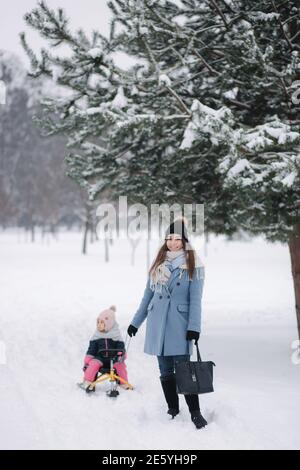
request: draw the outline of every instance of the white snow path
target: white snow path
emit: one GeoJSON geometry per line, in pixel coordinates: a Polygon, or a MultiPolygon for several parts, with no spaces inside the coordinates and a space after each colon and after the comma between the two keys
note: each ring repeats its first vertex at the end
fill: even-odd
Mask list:
{"type": "Polygon", "coordinates": [[[0,367],[0,448],[55,449],[268,449],[300,448],[299,424],[300,420],[299,392],[300,382],[300,367],[291,362],[291,342],[297,339],[293,290],[288,249],[282,244],[269,244],[258,238],[250,242],[225,242],[222,237],[212,237],[208,247],[203,305],[202,337],[200,341],[202,358],[215,361],[215,393],[200,397],[202,410],[210,425],[198,432],[190,420],[184,400],[181,396],[181,413],[173,421],[169,419],[160,386],[157,358],[143,353],[145,324],[131,341],[127,363],[130,381],[135,387],[134,391],[121,390],[116,401],[105,396],[106,385],[100,386],[95,394],[88,396],[74,385],[81,377],[82,360],[99,311],[115,303],[117,307],[117,318],[124,336],[128,325],[140,301],[145,285],[145,248],[142,243],[138,246],[136,266],[130,266],[130,244],[125,241],[117,241],[111,248],[111,262],[105,265],[101,242],[90,246],[87,257],[80,254],[81,235],[74,233],[59,234],[59,240],[43,245],[38,236],[36,244],[26,242],[10,231],[0,233],[0,289],[1,293],[0,338],[6,344],[7,364],[0,367]]]}

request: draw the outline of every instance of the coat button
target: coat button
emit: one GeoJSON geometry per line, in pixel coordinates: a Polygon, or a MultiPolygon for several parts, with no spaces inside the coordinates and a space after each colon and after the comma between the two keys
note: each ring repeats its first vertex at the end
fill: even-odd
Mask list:
{"type": "Polygon", "coordinates": [[[159,297],[161,300],[162,296],[162,295],[160,295],[159,297]]]}
{"type": "Polygon", "coordinates": [[[170,298],[170,295],[166,296],[169,298],[170,298]]]}
{"type": "Polygon", "coordinates": [[[178,287],[180,284],[180,282],[177,282],[178,287]]]}

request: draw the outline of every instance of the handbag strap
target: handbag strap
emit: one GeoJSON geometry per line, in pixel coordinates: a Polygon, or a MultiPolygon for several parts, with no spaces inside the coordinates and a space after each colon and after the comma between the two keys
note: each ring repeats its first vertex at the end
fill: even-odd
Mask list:
{"type": "Polygon", "coordinates": [[[202,361],[198,345],[198,341],[194,344],[196,345],[197,355],[197,360],[198,362],[202,362],[202,361]]]}
{"type": "Polygon", "coordinates": [[[202,362],[202,361],[198,345],[198,339],[195,343],[196,348],[197,352],[197,360],[198,362],[202,362]]]}

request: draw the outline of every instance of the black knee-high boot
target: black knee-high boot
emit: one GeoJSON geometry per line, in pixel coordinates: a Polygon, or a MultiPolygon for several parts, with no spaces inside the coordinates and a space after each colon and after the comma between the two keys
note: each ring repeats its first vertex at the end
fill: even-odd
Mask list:
{"type": "Polygon", "coordinates": [[[171,375],[164,376],[160,376],[160,379],[165,398],[168,405],[168,413],[172,416],[172,420],[179,412],[179,400],[178,395],[176,389],[176,385],[175,374],[171,374],[171,375]]]}
{"type": "Polygon", "coordinates": [[[191,394],[189,395],[184,395],[187,404],[191,415],[191,419],[195,425],[197,429],[204,428],[207,424],[207,422],[202,415],[200,410],[199,399],[198,395],[196,394],[191,394]]]}

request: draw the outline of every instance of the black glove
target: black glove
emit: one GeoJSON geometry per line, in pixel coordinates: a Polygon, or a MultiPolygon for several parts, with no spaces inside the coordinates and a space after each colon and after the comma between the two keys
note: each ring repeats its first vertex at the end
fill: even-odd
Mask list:
{"type": "Polygon", "coordinates": [[[186,336],[186,340],[188,341],[191,340],[195,340],[195,345],[198,341],[200,336],[200,333],[192,330],[187,330],[186,336]]]}
{"type": "Polygon", "coordinates": [[[136,332],[137,334],[138,329],[134,326],[130,324],[128,328],[127,332],[130,337],[135,336],[136,332]]]}

